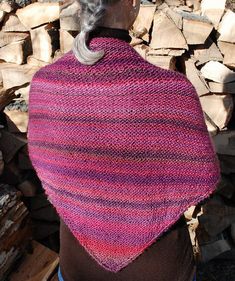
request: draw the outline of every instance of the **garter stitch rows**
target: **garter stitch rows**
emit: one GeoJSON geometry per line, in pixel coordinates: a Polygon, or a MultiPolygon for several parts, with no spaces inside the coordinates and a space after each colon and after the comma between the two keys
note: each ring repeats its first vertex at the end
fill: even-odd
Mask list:
{"type": "Polygon", "coordinates": [[[207,131],[198,97],[190,82],[181,74],[156,67],[143,60],[129,44],[117,38],[100,38],[93,38],[89,45],[93,49],[105,49],[106,56],[94,66],[86,66],[79,63],[71,51],[52,64],[42,68],[34,75],[30,90],[29,113],[29,153],[33,164],[52,204],[79,242],[98,263],[108,270],[116,272],[130,263],[177,221],[184,211],[190,206],[196,204],[213,192],[219,179],[218,162],[207,131]]]}

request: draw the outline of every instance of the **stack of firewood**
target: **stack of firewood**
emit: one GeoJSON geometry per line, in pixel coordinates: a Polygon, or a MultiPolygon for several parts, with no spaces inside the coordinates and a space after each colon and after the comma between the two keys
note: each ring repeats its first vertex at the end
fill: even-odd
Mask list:
{"type": "MultiPolygon", "coordinates": [[[[131,44],[142,57],[154,65],[184,73],[196,88],[205,116],[205,121],[209,131],[213,137],[221,165],[222,181],[215,196],[201,207],[192,207],[186,214],[191,231],[192,238],[196,251],[199,241],[202,260],[207,261],[225,252],[235,248],[235,205],[235,135],[231,120],[234,116],[235,72],[235,13],[229,9],[225,0],[154,0],[150,2],[145,0],[141,6],[139,15],[130,33],[132,37],[131,44]],[[198,231],[198,240],[194,238],[196,227],[198,231]]],[[[59,57],[70,50],[74,39],[79,31],[79,6],[77,2],[72,0],[51,1],[1,0],[0,5],[0,104],[2,125],[0,143],[4,164],[0,165],[2,172],[1,178],[3,183],[13,185],[23,196],[24,200],[34,224],[34,237],[39,240],[51,237],[58,231],[58,218],[46,199],[38,179],[29,161],[27,150],[28,105],[30,83],[33,76],[40,68],[55,61],[59,57]]]]}

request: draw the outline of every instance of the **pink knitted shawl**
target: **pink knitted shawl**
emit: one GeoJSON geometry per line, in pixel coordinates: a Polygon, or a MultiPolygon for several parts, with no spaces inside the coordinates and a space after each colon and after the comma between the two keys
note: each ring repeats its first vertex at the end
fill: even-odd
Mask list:
{"type": "Polygon", "coordinates": [[[188,80],[181,74],[156,67],[143,60],[128,43],[119,38],[92,38],[90,45],[92,49],[104,49],[106,53],[105,57],[93,66],[86,66],[79,63],[71,50],[53,64],[41,68],[34,76],[31,84],[29,106],[29,151],[31,160],[51,202],[60,216],[80,243],[99,264],[108,270],[117,272],[135,259],[149,246],[174,224],[188,207],[196,204],[213,192],[219,179],[219,170],[216,156],[204,122],[202,110],[195,90],[188,80]]]}

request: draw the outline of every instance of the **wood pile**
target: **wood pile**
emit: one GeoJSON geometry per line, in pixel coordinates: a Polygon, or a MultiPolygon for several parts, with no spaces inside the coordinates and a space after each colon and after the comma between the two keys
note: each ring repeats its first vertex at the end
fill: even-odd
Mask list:
{"type": "MultiPolygon", "coordinates": [[[[235,223],[234,218],[235,188],[235,138],[233,122],[234,118],[235,74],[235,14],[226,0],[154,0],[150,2],[145,0],[141,6],[139,15],[130,33],[132,37],[131,44],[140,55],[149,62],[157,66],[184,73],[192,83],[197,91],[204,113],[208,130],[213,137],[221,165],[222,181],[215,196],[202,206],[192,207],[186,214],[191,231],[192,239],[196,252],[200,243],[201,260],[207,261],[229,250],[235,249],[235,223]],[[195,237],[196,228],[198,233],[198,241],[195,237]],[[221,211],[219,215],[217,209],[221,211]]],[[[34,239],[44,241],[53,240],[58,233],[59,220],[54,210],[46,199],[39,180],[29,161],[27,147],[28,105],[30,83],[33,76],[40,68],[55,61],[59,57],[70,50],[74,39],[79,31],[79,6],[76,1],[71,0],[51,1],[3,0],[0,4],[0,101],[2,132],[0,139],[0,161],[3,154],[3,160],[0,165],[2,183],[12,185],[22,194],[32,221],[34,239]]]]}

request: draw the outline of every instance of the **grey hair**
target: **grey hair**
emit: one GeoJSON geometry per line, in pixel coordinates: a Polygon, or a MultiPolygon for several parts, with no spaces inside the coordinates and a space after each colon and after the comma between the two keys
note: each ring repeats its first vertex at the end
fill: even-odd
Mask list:
{"type": "Polygon", "coordinates": [[[104,50],[96,51],[92,51],[88,48],[87,43],[89,33],[95,29],[99,22],[103,17],[105,13],[106,7],[104,2],[109,2],[106,0],[76,0],[80,3],[81,13],[80,22],[81,30],[79,34],[75,38],[73,43],[72,50],[75,56],[81,64],[92,65],[99,61],[104,55],[104,50]]]}

